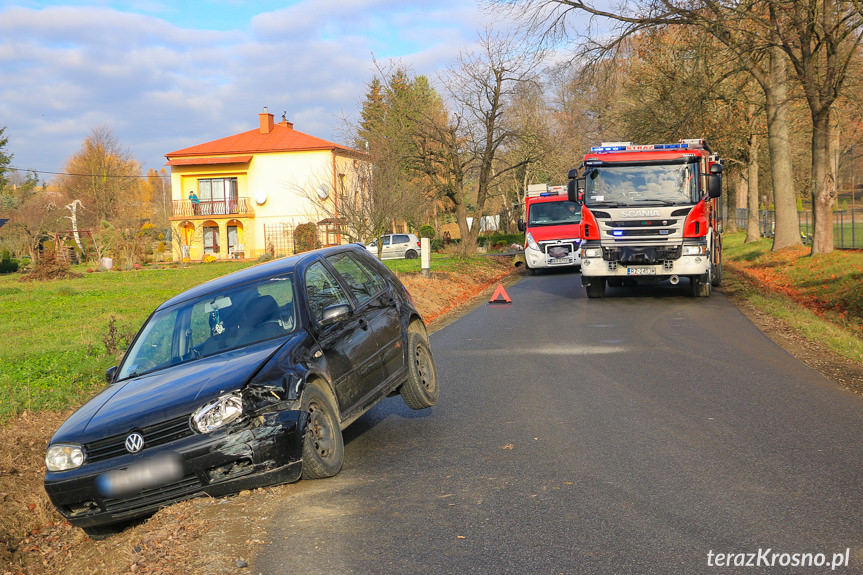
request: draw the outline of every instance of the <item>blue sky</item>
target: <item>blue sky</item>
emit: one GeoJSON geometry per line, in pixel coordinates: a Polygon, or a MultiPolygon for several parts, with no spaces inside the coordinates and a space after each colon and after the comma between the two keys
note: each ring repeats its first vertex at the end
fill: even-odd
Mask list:
{"type": "Polygon", "coordinates": [[[14,155],[14,167],[49,172],[60,171],[68,158],[80,150],[82,142],[95,128],[108,128],[118,140],[145,168],[162,168],[168,152],[254,128],[265,105],[279,119],[284,111],[297,130],[340,143],[344,116],[355,118],[367,83],[373,75],[372,53],[382,63],[394,59],[435,81],[436,73],[454,61],[459,51],[470,46],[491,19],[470,0],[376,0],[210,1],[52,2],[23,0],[0,2],[0,126],[6,126],[7,151],[14,155]]]}

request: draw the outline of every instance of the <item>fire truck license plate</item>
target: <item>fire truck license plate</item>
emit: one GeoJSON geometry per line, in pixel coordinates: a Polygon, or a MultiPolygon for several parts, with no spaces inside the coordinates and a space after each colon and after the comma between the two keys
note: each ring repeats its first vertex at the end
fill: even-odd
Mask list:
{"type": "Polygon", "coordinates": [[[656,275],[656,270],[653,268],[640,268],[637,267],[633,268],[627,268],[627,275],[656,275]]]}

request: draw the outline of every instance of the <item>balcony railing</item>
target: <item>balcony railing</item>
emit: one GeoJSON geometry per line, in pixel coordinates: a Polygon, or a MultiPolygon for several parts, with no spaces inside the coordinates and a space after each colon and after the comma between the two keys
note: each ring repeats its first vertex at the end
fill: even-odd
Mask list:
{"type": "Polygon", "coordinates": [[[223,200],[202,200],[196,203],[188,199],[182,200],[174,200],[172,203],[172,215],[180,217],[207,216],[217,216],[253,213],[251,201],[247,196],[223,200]]]}

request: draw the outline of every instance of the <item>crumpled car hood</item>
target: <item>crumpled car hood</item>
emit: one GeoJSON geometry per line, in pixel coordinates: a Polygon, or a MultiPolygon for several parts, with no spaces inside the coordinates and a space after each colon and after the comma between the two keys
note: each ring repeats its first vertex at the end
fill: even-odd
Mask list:
{"type": "Polygon", "coordinates": [[[113,384],[89,401],[67,419],[52,438],[51,443],[62,442],[85,443],[117,434],[122,434],[160,422],[190,414],[207,402],[225,393],[240,389],[272,355],[278,348],[286,343],[284,339],[275,339],[197,360],[113,384]]]}

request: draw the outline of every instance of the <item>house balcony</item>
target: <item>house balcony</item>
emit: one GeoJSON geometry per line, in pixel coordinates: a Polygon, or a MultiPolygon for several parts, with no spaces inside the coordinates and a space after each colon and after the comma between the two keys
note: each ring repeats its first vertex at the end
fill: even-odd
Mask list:
{"type": "Polygon", "coordinates": [[[252,208],[252,203],[249,197],[238,197],[224,200],[204,200],[194,203],[188,199],[172,201],[172,214],[171,219],[206,217],[210,218],[224,216],[254,216],[254,212],[252,208]]]}

